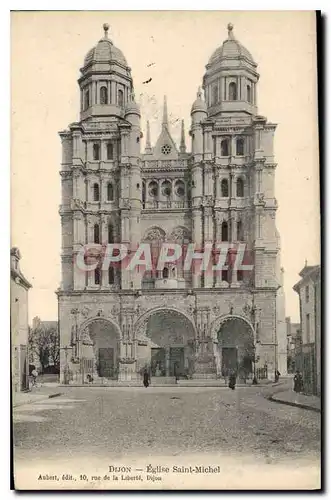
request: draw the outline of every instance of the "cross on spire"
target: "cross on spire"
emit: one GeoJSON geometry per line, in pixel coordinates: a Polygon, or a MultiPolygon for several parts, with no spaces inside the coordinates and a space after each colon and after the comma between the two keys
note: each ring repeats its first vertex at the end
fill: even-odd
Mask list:
{"type": "Polygon", "coordinates": [[[104,38],[108,38],[109,25],[108,23],[104,23],[103,25],[104,33],[104,38]]]}
{"type": "Polygon", "coordinates": [[[228,38],[229,40],[233,40],[234,38],[233,29],[234,27],[232,23],[228,23],[227,27],[228,31],[228,38]]]}

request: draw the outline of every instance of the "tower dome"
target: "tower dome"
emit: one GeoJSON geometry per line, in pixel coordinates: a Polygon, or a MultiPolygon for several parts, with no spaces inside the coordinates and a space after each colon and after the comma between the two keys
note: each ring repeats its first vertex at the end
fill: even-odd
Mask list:
{"type": "Polygon", "coordinates": [[[84,67],[88,65],[93,62],[96,63],[100,63],[115,62],[120,64],[126,67],[128,66],[126,59],[120,49],[118,49],[108,37],[109,25],[105,23],[103,26],[104,32],[104,37],[98,42],[96,46],[89,50],[84,60],[84,67]]]}
{"type": "Polygon", "coordinates": [[[136,114],[140,116],[140,108],[136,101],[135,102],[135,97],[134,93],[131,93],[127,104],[125,108],[125,116],[129,115],[130,114],[136,114]]]}
{"type": "Polygon", "coordinates": [[[257,66],[251,54],[240,42],[235,39],[233,32],[233,26],[230,22],[227,27],[228,29],[228,39],[225,40],[222,45],[215,50],[209,60],[208,65],[211,65],[217,62],[222,60],[237,59],[244,59],[248,62],[252,64],[253,66],[257,66]]]}
{"type": "Polygon", "coordinates": [[[207,112],[207,107],[206,103],[202,98],[202,92],[200,87],[199,87],[197,95],[197,98],[194,102],[191,109],[191,115],[196,112],[208,113],[207,112]]]}
{"type": "Polygon", "coordinates": [[[221,113],[235,113],[243,115],[256,115],[257,111],[256,100],[257,102],[256,85],[259,79],[259,75],[257,72],[257,65],[251,54],[240,42],[235,39],[233,31],[233,26],[230,22],[227,27],[228,31],[228,37],[221,46],[214,51],[206,66],[206,70],[203,80],[203,87],[205,94],[205,98],[209,117],[215,117],[221,113]]]}
{"type": "Polygon", "coordinates": [[[81,91],[81,119],[83,120],[97,116],[102,117],[111,116],[124,117],[125,109],[129,101],[129,97],[133,88],[133,83],[131,75],[131,70],[121,50],[116,47],[108,36],[109,26],[106,22],[103,26],[104,34],[103,38],[86,54],[84,61],[84,65],[81,69],[81,76],[78,81],[81,91]]]}

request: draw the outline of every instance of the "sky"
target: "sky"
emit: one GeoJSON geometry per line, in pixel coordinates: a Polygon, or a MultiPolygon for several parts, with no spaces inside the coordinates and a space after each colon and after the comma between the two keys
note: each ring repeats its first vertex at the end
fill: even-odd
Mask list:
{"type": "Polygon", "coordinates": [[[103,36],[102,23],[110,24],[109,35],[115,45],[122,50],[132,71],[136,96],[141,105],[142,129],[145,134],[146,120],[150,120],[152,145],[156,140],[161,128],[163,96],[167,95],[171,134],[178,145],[180,136],[180,118],[185,120],[186,139],[189,150],[190,110],[211,54],[227,37],[227,23],[233,23],[235,37],[250,51],[258,65],[260,77],[257,90],[258,112],[278,125],[275,136],[275,159],[277,163],[275,189],[279,207],[276,221],[281,237],[281,263],[285,270],[284,283],[286,314],[294,321],[299,321],[299,298],[292,288],[299,279],[298,274],[307,260],[309,265],[320,263],[319,178],[315,17],[313,12],[305,11],[138,11],[120,12],[108,11],[24,12],[11,13],[11,246],[18,246],[22,255],[21,270],[33,286],[29,293],[29,322],[35,315],[47,320],[57,319],[57,299],[55,292],[60,283],[61,224],[58,209],[61,200],[60,183],[61,143],[58,132],[79,119],[79,89],[77,81],[86,54],[103,36]],[[142,83],[152,78],[149,84],[142,83]]]}

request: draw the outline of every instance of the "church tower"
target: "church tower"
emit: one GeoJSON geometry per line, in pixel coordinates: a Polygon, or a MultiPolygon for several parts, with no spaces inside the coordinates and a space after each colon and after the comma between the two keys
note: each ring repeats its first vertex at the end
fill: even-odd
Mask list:
{"type": "Polygon", "coordinates": [[[168,102],[164,96],[159,135],[154,144],[147,121],[145,149],[141,151],[141,113],[135,98],[131,71],[123,54],[114,44],[109,35],[109,26],[105,23],[103,38],[86,54],[78,82],[80,93],[80,119],[61,132],[62,150],[61,180],[62,186],[62,203],[59,210],[62,228],[62,282],[58,290],[61,351],[61,382],[83,384],[92,380],[104,384],[111,379],[140,384],[140,374],[148,366],[153,377],[164,377],[163,383],[175,383],[175,374],[186,378],[221,378],[223,374],[235,369],[244,381],[257,368],[259,378],[273,378],[279,359],[284,360],[284,342],[277,337],[277,330],[283,332],[282,314],[277,314],[277,293],[281,285],[278,235],[275,223],[277,205],[274,194],[275,161],[273,151],[273,139],[276,126],[257,113],[257,65],[252,56],[235,38],[232,25],[228,24],[228,37],[211,56],[191,110],[191,152],[186,150],[184,121],[178,146],[172,136],[172,124],[168,117],[168,102]],[[104,248],[111,243],[121,243],[131,254],[118,266],[105,259],[104,248]],[[153,267],[128,265],[140,243],[150,250],[153,267]],[[176,248],[179,256],[161,254],[167,258],[156,266],[160,253],[166,247],[176,248]],[[222,243],[230,247],[222,268],[220,264],[222,243]],[[186,266],[187,253],[193,248],[193,265],[186,266]],[[242,263],[254,267],[250,270],[236,267],[242,263]],[[206,269],[201,269],[202,257],[209,262],[206,269]],[[240,258],[239,248],[245,248],[240,258]]]}
{"type": "MultiPolygon", "coordinates": [[[[204,100],[200,89],[191,110],[192,164],[192,201],[193,235],[199,247],[211,242],[215,244],[228,242],[232,246],[245,245],[244,263],[253,265],[253,272],[246,272],[232,265],[218,277],[206,272],[201,284],[196,281],[196,286],[227,288],[240,291],[244,288],[250,291],[254,310],[261,315],[255,338],[263,352],[263,342],[277,344],[275,320],[271,312],[276,306],[276,296],[279,285],[279,247],[275,219],[277,207],[274,191],[275,162],[273,148],[273,142],[276,125],[268,122],[266,118],[258,114],[257,101],[258,79],[257,65],[249,51],[235,38],[233,25],[228,23],[228,38],[217,48],[209,59],[203,79],[204,100]],[[260,340],[262,333],[265,338],[260,340]]],[[[231,249],[228,258],[229,264],[235,260],[237,250],[231,249]]]]}

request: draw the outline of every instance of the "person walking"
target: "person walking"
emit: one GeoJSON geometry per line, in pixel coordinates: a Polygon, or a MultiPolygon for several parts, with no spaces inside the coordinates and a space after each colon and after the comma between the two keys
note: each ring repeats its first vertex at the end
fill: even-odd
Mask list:
{"type": "Polygon", "coordinates": [[[294,390],[297,394],[298,393],[302,392],[303,388],[303,381],[302,376],[300,372],[300,370],[296,370],[296,372],[294,378],[294,390]]]}
{"type": "Polygon", "coordinates": [[[150,377],[147,367],[144,369],[143,378],[143,384],[145,387],[146,389],[149,385],[150,381],[150,377]]]}
{"type": "Polygon", "coordinates": [[[280,375],[281,375],[279,371],[277,370],[275,370],[275,382],[276,384],[279,380],[280,375]]]}
{"type": "Polygon", "coordinates": [[[32,386],[35,387],[37,386],[37,381],[38,373],[36,369],[34,368],[31,373],[32,379],[32,386]]]}
{"type": "Polygon", "coordinates": [[[303,390],[303,381],[302,376],[299,370],[296,370],[296,372],[294,376],[294,387],[293,387],[295,394],[295,403],[299,403],[299,396],[300,394],[303,390]]]}
{"type": "Polygon", "coordinates": [[[236,375],[234,370],[233,369],[230,373],[229,379],[229,383],[228,387],[233,390],[235,389],[236,383],[236,375]]]}
{"type": "Polygon", "coordinates": [[[179,363],[175,362],[174,367],[174,373],[176,384],[178,383],[179,377],[179,369],[178,364],[179,363]]]}

